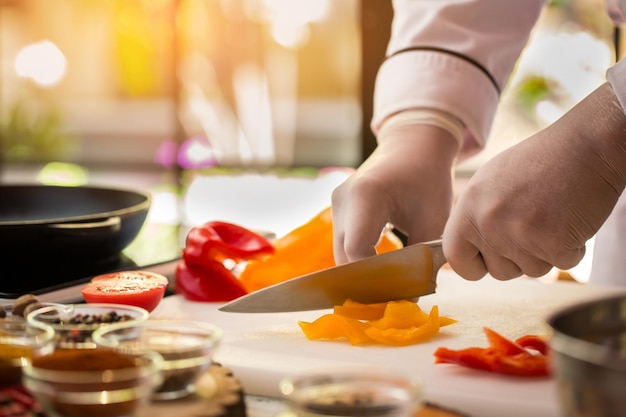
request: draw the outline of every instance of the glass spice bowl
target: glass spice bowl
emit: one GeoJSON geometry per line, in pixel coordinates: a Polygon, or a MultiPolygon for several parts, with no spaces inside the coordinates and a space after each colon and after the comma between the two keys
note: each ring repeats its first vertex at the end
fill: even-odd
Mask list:
{"type": "Polygon", "coordinates": [[[23,320],[17,320],[7,319],[5,320],[0,320],[0,386],[4,385],[19,384],[21,380],[22,370],[27,361],[33,358],[47,354],[54,350],[54,330],[48,326],[37,324],[30,324],[23,320]]]}
{"type": "Polygon", "coordinates": [[[123,352],[134,352],[153,351],[159,353],[163,359],[162,366],[163,383],[152,395],[153,400],[167,400],[181,398],[189,395],[194,392],[197,379],[211,365],[213,353],[220,343],[222,336],[222,330],[217,326],[207,323],[195,321],[158,319],[137,323],[120,323],[102,327],[94,332],[93,339],[96,345],[119,350],[123,352]]]}
{"type": "Polygon", "coordinates": [[[50,417],[128,417],[138,415],[143,407],[149,402],[151,394],[162,381],[160,356],[153,352],[144,352],[138,355],[118,352],[108,349],[95,348],[91,349],[59,349],[49,354],[35,358],[24,366],[22,381],[23,385],[35,398],[50,417]]]}
{"type": "Polygon", "coordinates": [[[365,417],[409,417],[415,415],[422,403],[421,387],[417,380],[403,376],[400,372],[389,369],[363,366],[351,368],[342,368],[323,370],[287,377],[280,382],[279,387],[284,400],[289,409],[288,415],[300,417],[344,416],[365,417]]]}
{"type": "Polygon", "coordinates": [[[103,326],[121,322],[143,322],[149,318],[148,310],[138,307],[126,305],[103,303],[82,303],[84,304],[52,305],[40,308],[28,314],[26,319],[28,323],[48,325],[53,328],[55,335],[55,342],[56,348],[95,348],[96,346],[92,339],[92,333],[97,329],[103,326]]]}

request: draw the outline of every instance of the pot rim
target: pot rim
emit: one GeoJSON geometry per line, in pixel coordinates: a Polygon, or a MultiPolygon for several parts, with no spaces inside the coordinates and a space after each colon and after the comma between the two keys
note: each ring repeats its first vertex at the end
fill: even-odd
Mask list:
{"type": "Polygon", "coordinates": [[[114,192],[120,194],[128,194],[144,198],[141,202],[129,206],[114,210],[73,216],[43,219],[0,221],[0,227],[41,226],[71,223],[79,223],[102,220],[113,217],[122,217],[149,209],[152,202],[152,197],[151,193],[141,190],[112,187],[84,185],[78,186],[54,185],[30,184],[2,184],[0,188],[20,188],[36,190],[51,189],[73,189],[99,192],[114,192]]]}
{"type": "MultiPolygon", "coordinates": [[[[601,297],[571,305],[563,308],[553,313],[547,318],[546,322],[550,335],[550,346],[552,350],[560,354],[565,355],[584,362],[589,363],[603,367],[609,367],[614,370],[619,371],[626,372],[626,361],[623,356],[620,356],[620,352],[608,346],[582,339],[576,334],[563,330],[558,322],[566,317],[584,310],[592,308],[601,304],[622,304],[625,312],[626,310],[626,292],[613,295],[601,297]]],[[[626,318],[623,323],[623,328],[626,332],[626,318]]],[[[582,330],[579,334],[584,335],[586,330],[582,330]]]]}

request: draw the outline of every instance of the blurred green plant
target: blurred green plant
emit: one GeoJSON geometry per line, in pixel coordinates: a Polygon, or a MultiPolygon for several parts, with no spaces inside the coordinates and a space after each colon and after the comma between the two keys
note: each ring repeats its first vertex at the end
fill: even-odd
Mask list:
{"type": "Polygon", "coordinates": [[[571,0],[549,0],[547,4],[547,7],[562,7],[567,6],[570,4],[571,0]]]}
{"type": "Polygon", "coordinates": [[[534,110],[537,103],[551,95],[551,89],[549,83],[544,77],[533,76],[529,77],[519,84],[513,95],[515,103],[519,106],[525,115],[534,120],[534,110]]]}
{"type": "Polygon", "coordinates": [[[35,162],[48,161],[54,159],[63,159],[75,144],[74,136],[62,130],[61,125],[62,118],[59,112],[54,110],[49,110],[44,113],[40,114],[30,110],[23,104],[19,103],[12,106],[0,123],[0,148],[4,162],[35,162]]]}

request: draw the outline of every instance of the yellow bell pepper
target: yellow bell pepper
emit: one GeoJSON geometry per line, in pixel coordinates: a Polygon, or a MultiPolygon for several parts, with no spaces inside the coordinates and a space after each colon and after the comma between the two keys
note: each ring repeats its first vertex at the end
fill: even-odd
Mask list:
{"type": "MultiPolygon", "coordinates": [[[[274,253],[257,260],[251,260],[245,266],[239,277],[240,282],[250,292],[300,276],[334,266],[332,220],[331,209],[329,206],[304,224],[272,242],[275,249],[274,253]]],[[[378,253],[382,253],[401,248],[401,241],[389,231],[382,235],[376,248],[378,253]]]]}

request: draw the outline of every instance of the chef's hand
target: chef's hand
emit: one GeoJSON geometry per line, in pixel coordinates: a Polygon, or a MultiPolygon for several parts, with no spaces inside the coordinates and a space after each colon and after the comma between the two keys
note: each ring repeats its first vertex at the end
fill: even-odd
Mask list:
{"type": "Polygon", "coordinates": [[[339,264],[360,259],[375,254],[375,246],[386,226],[390,224],[407,236],[409,244],[440,237],[451,207],[453,195],[452,182],[452,166],[459,148],[459,139],[449,131],[438,126],[417,124],[413,125],[385,126],[378,136],[378,146],[368,159],[342,184],[332,194],[332,207],[335,262],[339,264]]]}
{"type": "Polygon", "coordinates": [[[443,235],[443,249],[449,264],[457,273],[469,280],[479,279],[487,273],[498,279],[510,279],[523,274],[534,277],[545,275],[553,266],[565,270],[574,266],[584,257],[586,241],[593,236],[611,212],[626,183],[626,118],[610,88],[605,84],[576,106],[562,118],[549,127],[495,157],[478,170],[467,184],[453,209],[443,235]]]}

